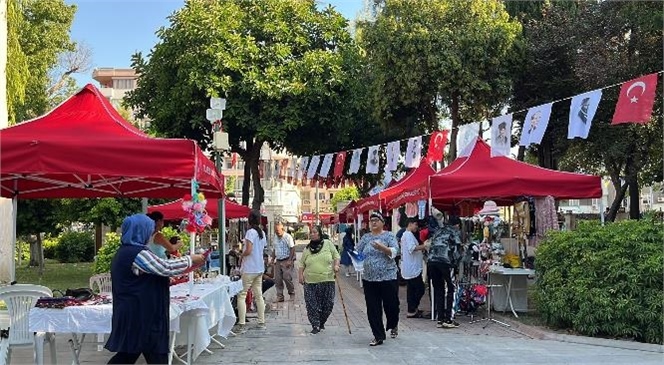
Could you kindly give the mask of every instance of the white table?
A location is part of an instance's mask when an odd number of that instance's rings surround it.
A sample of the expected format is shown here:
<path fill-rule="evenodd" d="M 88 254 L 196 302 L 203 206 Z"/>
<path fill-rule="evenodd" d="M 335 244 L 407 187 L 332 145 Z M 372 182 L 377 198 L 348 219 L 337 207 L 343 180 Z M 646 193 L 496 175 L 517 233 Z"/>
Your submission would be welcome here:
<path fill-rule="evenodd" d="M 489 272 L 491 276 L 492 284 L 501 285 L 506 290 L 495 292 L 492 291 L 493 297 L 492 301 L 494 310 L 501 310 L 506 311 L 508 307 L 512 312 L 514 316 L 518 318 L 517 310 L 522 311 L 527 311 L 527 280 L 529 276 L 534 276 L 536 271 L 529 269 L 522 269 L 500 268 Z"/>
<path fill-rule="evenodd" d="M 241 282 L 230 282 L 227 277 L 222 276 L 215 280 L 202 284 L 194 284 L 192 297 L 180 300 L 176 297 L 186 297 L 189 292 L 189 285 L 185 283 L 171 287 L 170 323 L 171 339 L 170 343 L 171 353 L 169 357 L 175 355 L 174 348 L 176 343 L 177 335 L 182 329 L 187 331 L 186 341 L 188 352 L 187 363 L 193 362 L 210 344 L 212 337 L 208 331 L 217 326 L 215 335 L 227 336 L 235 322 L 235 315 L 230 300 L 231 296 L 237 294 L 242 286 Z M 101 334 L 107 334 L 111 332 L 112 315 L 112 304 L 101 304 L 103 305 L 74 306 L 61 309 L 41 308 L 33 308 L 30 312 L 29 329 L 34 332 L 69 333 L 73 335 L 70 341 L 74 358 L 74 363 L 78 363 L 82 342 L 86 333 Z M 80 342 L 77 334 L 82 334 Z"/>

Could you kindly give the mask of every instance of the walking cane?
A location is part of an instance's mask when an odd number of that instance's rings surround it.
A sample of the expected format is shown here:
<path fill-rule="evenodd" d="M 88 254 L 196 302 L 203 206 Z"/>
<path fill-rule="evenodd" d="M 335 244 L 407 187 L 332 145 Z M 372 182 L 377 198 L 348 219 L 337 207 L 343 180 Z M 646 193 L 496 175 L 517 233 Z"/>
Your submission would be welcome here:
<path fill-rule="evenodd" d="M 336 274 L 335 276 L 335 280 L 337 283 L 338 288 L 339 292 L 339 296 L 341 300 L 343 310 L 346 321 L 349 334 L 352 334 L 350 326 L 349 320 L 346 309 L 343 297 L 341 287 Z"/>

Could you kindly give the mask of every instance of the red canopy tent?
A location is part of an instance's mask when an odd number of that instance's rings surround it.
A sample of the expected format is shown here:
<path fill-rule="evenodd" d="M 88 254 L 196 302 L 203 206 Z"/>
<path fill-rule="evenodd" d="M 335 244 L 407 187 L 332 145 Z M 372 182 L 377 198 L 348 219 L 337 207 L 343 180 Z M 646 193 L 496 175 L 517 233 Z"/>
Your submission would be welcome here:
<path fill-rule="evenodd" d="M 153 198 L 178 198 L 190 191 L 192 178 L 199 182 L 199 191 L 210 197 L 221 197 L 223 193 L 223 179 L 217 172 L 213 163 L 203 153 L 195 141 L 184 139 L 170 139 L 152 138 L 125 121 L 93 85 L 88 85 L 44 116 L 0 130 L 0 195 L 7 198 L 18 196 L 22 199 L 43 198 L 132 197 Z"/>
<path fill-rule="evenodd" d="M 148 206 L 148 213 L 155 211 L 161 212 L 164 216 L 164 220 L 179 220 L 184 218 L 185 214 L 182 208 L 182 198 L 168 203 L 157 205 Z M 234 202 L 226 198 L 225 205 L 225 218 L 228 219 L 247 218 L 251 210 L 251 208 Z M 214 219 L 218 219 L 218 199 L 211 198 L 207 200 L 206 209 L 209 216 Z"/>
<path fill-rule="evenodd" d="M 365 212 L 371 210 L 378 210 L 383 208 L 391 209 L 396 206 L 388 206 L 388 202 L 398 196 L 403 190 L 408 190 L 410 186 L 416 185 L 422 181 L 426 181 L 428 177 L 436 172 L 424 159 L 418 168 L 410 169 L 402 179 L 398 180 L 393 180 L 385 189 L 374 195 L 360 200 L 357 203 L 356 212 Z"/>
<path fill-rule="evenodd" d="M 434 206 L 440 206 L 456 204 L 462 201 L 479 201 L 491 199 L 498 203 L 509 204 L 516 198 L 522 196 L 544 197 L 550 195 L 558 199 L 581 198 L 597 198 L 602 196 L 601 183 L 601 177 L 595 176 L 547 169 L 511 159 L 507 157 L 490 157 L 490 148 L 483 140 L 477 139 L 474 147 L 468 157 L 461 157 L 439 172 L 429 177 L 429 180 L 411 187 L 409 197 L 395 199 L 392 204 L 425 199 L 430 195 Z"/>

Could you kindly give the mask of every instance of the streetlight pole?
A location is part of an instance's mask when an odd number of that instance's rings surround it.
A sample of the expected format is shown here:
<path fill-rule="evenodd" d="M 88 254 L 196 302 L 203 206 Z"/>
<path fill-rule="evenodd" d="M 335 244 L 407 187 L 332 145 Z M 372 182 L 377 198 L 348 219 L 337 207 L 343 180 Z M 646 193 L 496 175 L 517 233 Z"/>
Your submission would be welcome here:
<path fill-rule="evenodd" d="M 216 152 L 215 161 L 215 166 L 220 176 L 222 176 L 222 152 L 230 150 L 228 139 L 228 134 L 223 132 L 222 125 L 223 110 L 225 110 L 226 104 L 226 99 L 220 98 L 210 98 L 210 109 L 207 109 L 206 114 L 207 119 L 213 123 L 213 138 L 214 148 Z M 225 221 L 225 192 L 222 192 L 222 196 L 218 201 L 218 242 L 220 269 L 220 273 L 226 273 L 226 259 L 225 254 L 226 250 Z"/>

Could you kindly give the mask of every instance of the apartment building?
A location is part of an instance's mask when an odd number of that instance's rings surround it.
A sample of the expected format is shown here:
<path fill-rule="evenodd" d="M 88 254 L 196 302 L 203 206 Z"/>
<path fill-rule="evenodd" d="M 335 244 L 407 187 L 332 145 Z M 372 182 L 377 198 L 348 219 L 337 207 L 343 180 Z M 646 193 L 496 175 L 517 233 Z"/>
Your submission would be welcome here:
<path fill-rule="evenodd" d="M 120 103 L 127 92 L 135 89 L 136 85 L 137 75 L 134 69 L 128 68 L 114 68 L 105 67 L 94 69 L 92 75 L 93 79 L 100 83 L 100 92 L 113 103 Z"/>

